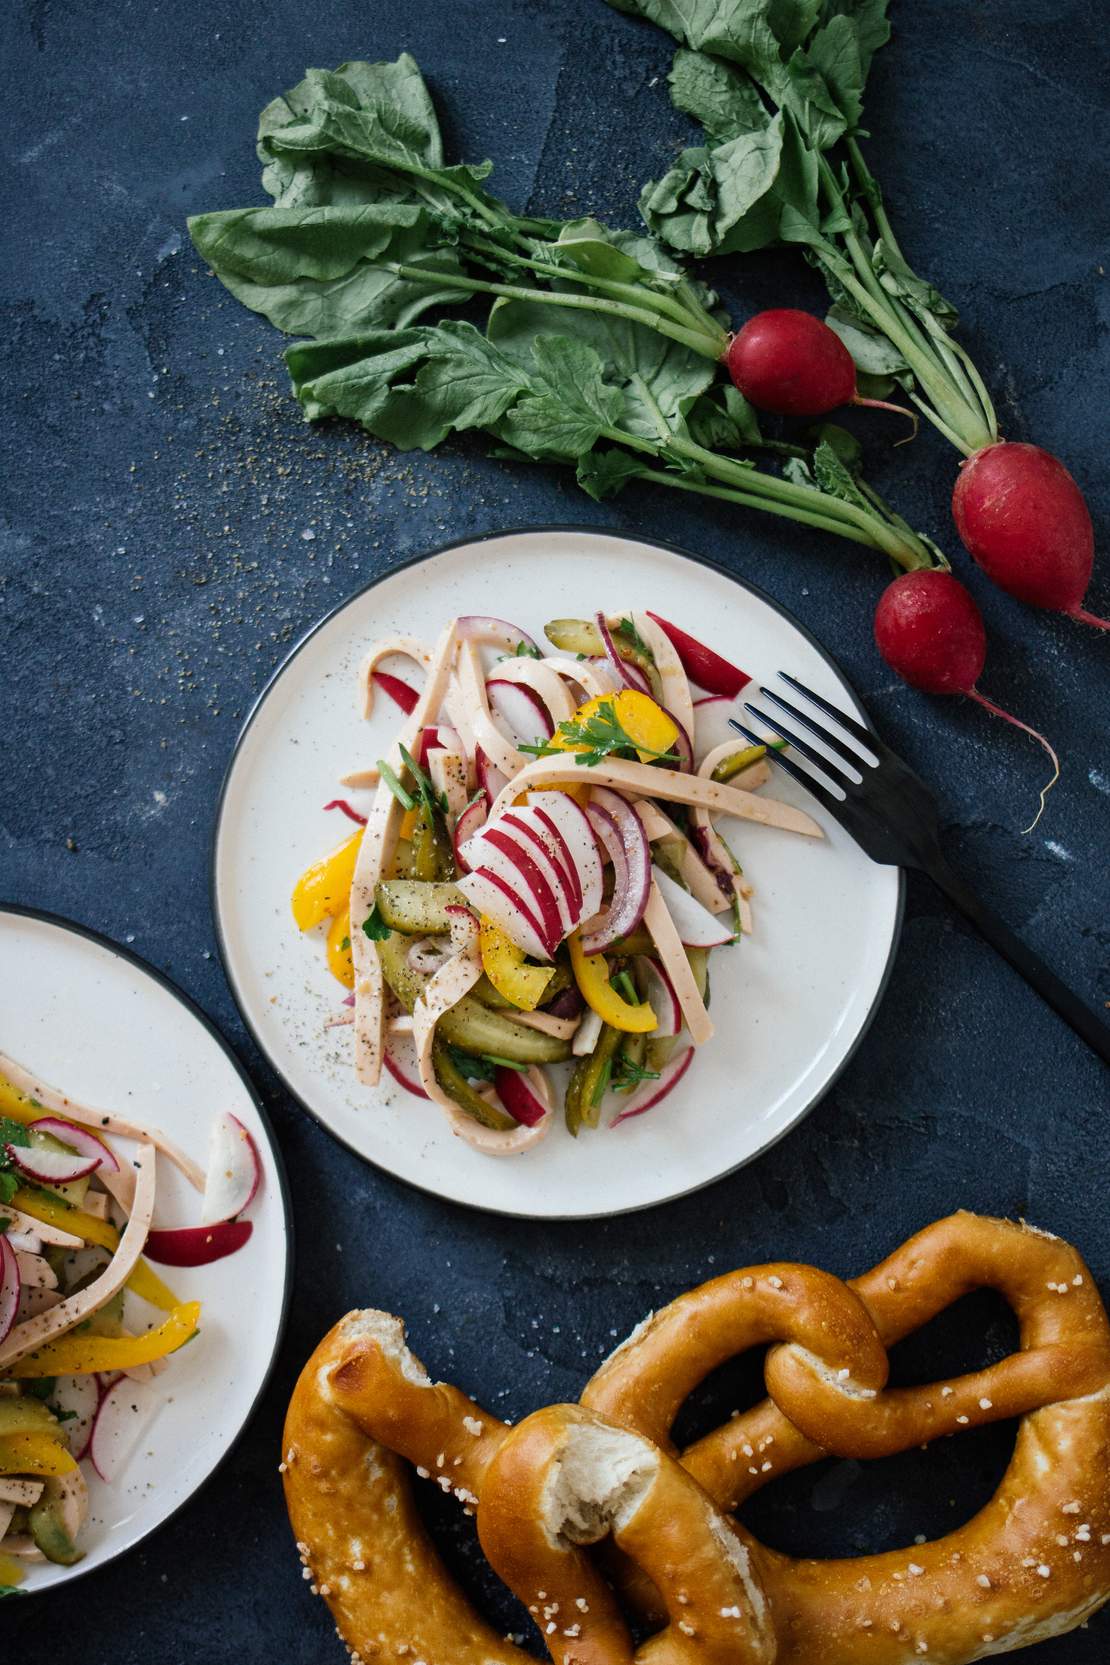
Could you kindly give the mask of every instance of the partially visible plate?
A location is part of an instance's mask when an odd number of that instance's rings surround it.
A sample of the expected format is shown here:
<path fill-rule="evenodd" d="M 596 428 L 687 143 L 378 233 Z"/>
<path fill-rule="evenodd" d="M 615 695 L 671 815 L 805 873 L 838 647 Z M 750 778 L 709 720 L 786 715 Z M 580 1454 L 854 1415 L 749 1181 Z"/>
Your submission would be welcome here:
<path fill-rule="evenodd" d="M 75 1098 L 159 1127 L 204 1167 L 212 1114 L 229 1109 L 250 1129 L 265 1168 L 262 1184 L 248 1211 L 254 1232 L 239 1252 L 204 1269 L 158 1268 L 179 1296 L 202 1303 L 199 1337 L 172 1357 L 158 1381 L 166 1390 L 138 1445 L 110 1485 L 99 1481 L 88 1462 L 82 1465 L 90 1487 L 90 1514 L 79 1541 L 86 1554 L 74 1567 L 29 1562 L 24 1592 L 33 1593 L 73 1580 L 131 1550 L 178 1510 L 212 1474 L 245 1426 L 267 1381 L 283 1329 L 288 1293 L 291 1232 L 282 1164 L 267 1121 L 245 1073 L 218 1032 L 183 992 L 127 951 L 77 924 L 0 904 L 0 1049 Z M 156 1224 L 194 1224 L 199 1216 L 199 1197 L 165 1161 L 159 1166 Z"/>
<path fill-rule="evenodd" d="M 216 824 L 213 883 L 218 936 L 232 990 L 260 1048 L 298 1099 L 347 1145 L 391 1173 L 448 1199 L 494 1211 L 536 1217 L 591 1217 L 645 1207 L 699 1188 L 753 1158 L 792 1127 L 827 1091 L 864 1032 L 885 985 L 902 915 L 899 871 L 874 865 L 835 824 L 821 842 L 747 824 L 734 828 L 735 846 L 755 887 L 755 937 L 712 956 L 712 1014 L 718 1030 L 666 1102 L 639 1119 L 572 1139 L 560 1125 L 538 1148 L 514 1160 L 483 1157 L 451 1134 L 438 1109 L 409 1095 L 386 1076 L 374 1091 L 358 1084 L 350 1064 L 350 1031 L 324 1026 L 339 1010 L 341 991 L 326 968 L 322 932 L 297 935 L 288 900 L 296 875 L 351 830 L 323 811 L 343 773 L 373 763 L 398 725 L 397 709 L 380 697 L 369 726 L 356 713 L 355 670 L 370 641 L 395 631 L 431 640 L 455 614 L 494 614 L 541 637 L 546 619 L 639 607 L 658 611 L 765 681 L 783 667 L 862 717 L 856 698 L 828 656 L 782 608 L 721 569 L 666 546 L 575 527 L 511 532 L 450 546 L 390 572 L 329 614 L 293 651 L 253 708 L 228 768 Z M 771 791 L 812 810 L 806 794 L 779 772 Z"/>

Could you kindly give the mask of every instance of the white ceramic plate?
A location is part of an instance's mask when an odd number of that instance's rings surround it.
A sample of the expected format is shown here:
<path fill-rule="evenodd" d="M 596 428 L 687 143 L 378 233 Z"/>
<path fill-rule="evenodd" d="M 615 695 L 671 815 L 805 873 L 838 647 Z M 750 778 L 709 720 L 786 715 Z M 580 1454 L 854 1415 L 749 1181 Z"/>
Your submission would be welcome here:
<path fill-rule="evenodd" d="M 338 608 L 301 642 L 267 687 L 245 727 L 225 780 L 214 849 L 214 898 L 220 942 L 231 986 L 260 1047 L 300 1101 L 346 1144 L 390 1172 L 448 1199 L 499 1212 L 548 1217 L 589 1217 L 644 1207 L 704 1185 L 757 1155 L 785 1133 L 825 1092 L 859 1041 L 882 991 L 901 919 L 899 872 L 872 864 L 834 824 L 823 843 L 751 825 L 733 826 L 733 840 L 755 889 L 755 937 L 712 956 L 712 1014 L 718 1030 L 666 1102 L 644 1117 L 572 1140 L 560 1124 L 540 1147 L 515 1160 L 481 1156 L 451 1134 L 437 1109 L 409 1095 L 386 1077 L 375 1091 L 357 1084 L 349 1061 L 350 1033 L 323 1025 L 338 1010 L 342 991 L 326 969 L 322 931 L 300 938 L 290 917 L 289 894 L 298 872 L 350 833 L 349 823 L 321 807 L 339 792 L 339 775 L 375 761 L 399 720 L 391 701 L 379 697 L 369 726 L 355 712 L 355 670 L 369 642 L 397 630 L 431 640 L 454 614 L 491 614 L 510 619 L 540 638 L 548 618 L 638 607 L 655 610 L 743 665 L 759 682 L 784 668 L 859 713 L 855 699 L 821 648 L 774 604 L 721 570 L 666 547 L 587 530 L 563 528 L 515 532 L 453 546 L 397 569 Z M 780 771 L 771 789 L 784 799 L 814 807 Z"/>
<path fill-rule="evenodd" d="M 0 917 L 0 1049 L 76 1098 L 158 1126 L 204 1166 L 212 1113 L 230 1109 L 252 1131 L 264 1164 L 264 1181 L 246 1216 L 255 1224 L 250 1240 L 235 1255 L 202 1269 L 157 1268 L 181 1298 L 203 1303 L 199 1338 L 172 1357 L 156 1384 L 160 1403 L 136 1448 L 110 1486 L 98 1480 L 89 1463 L 82 1464 L 90 1489 L 90 1513 L 81 1537 L 85 1558 L 73 1567 L 30 1563 L 23 1590 L 32 1593 L 68 1582 L 132 1549 L 174 1513 L 211 1475 L 247 1422 L 270 1373 L 285 1319 L 290 1249 L 284 1178 L 272 1136 L 246 1076 L 217 1032 L 184 994 L 125 950 L 62 920 L 2 907 Z M 156 1225 L 195 1224 L 200 1198 L 164 1161 L 159 1167 Z"/>

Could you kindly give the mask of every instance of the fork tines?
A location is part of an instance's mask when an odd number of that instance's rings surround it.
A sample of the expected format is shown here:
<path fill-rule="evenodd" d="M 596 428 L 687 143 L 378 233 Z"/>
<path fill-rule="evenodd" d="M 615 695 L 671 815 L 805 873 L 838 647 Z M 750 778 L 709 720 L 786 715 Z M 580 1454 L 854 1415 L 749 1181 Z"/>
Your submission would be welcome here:
<path fill-rule="evenodd" d="M 872 755 L 866 757 L 813 717 L 766 686 L 760 688 L 761 695 L 788 715 L 861 776 L 864 770 L 873 766 L 873 758 L 881 759 L 880 742 L 858 722 L 787 673 L 779 672 L 781 679 L 829 717 Z M 759 722 L 772 730 L 801 756 L 811 763 L 847 797 L 854 795 L 861 781 L 839 769 L 835 763 L 784 724 L 776 712 L 767 713 L 748 701 L 744 708 Z M 775 762 L 831 810 L 843 800 L 828 790 L 822 782 L 781 751 L 776 751 Z M 753 744 L 765 745 L 767 740 L 733 718 L 729 724 Z"/>

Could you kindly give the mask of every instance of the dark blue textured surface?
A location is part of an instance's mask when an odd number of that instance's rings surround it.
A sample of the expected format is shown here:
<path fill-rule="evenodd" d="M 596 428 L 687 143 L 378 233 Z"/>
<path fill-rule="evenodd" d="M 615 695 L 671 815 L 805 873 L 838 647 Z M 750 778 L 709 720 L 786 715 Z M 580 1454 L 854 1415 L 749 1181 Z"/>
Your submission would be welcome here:
<path fill-rule="evenodd" d="M 364 1167 L 278 1092 L 247 1041 L 218 967 L 207 899 L 208 845 L 217 787 L 242 717 L 287 645 L 335 602 L 396 557 L 498 525 L 580 520 L 656 534 L 735 565 L 792 608 L 842 662 L 888 738 L 943 789 L 954 851 L 1014 925 L 1094 1004 L 1110 999 L 1107 863 L 1110 768 L 1105 638 L 1019 607 L 968 573 L 992 633 L 984 689 L 1054 737 L 1066 769 L 1038 832 L 1019 837 L 1044 769 L 1037 749 L 966 704 L 926 700 L 892 681 L 871 649 L 869 616 L 882 574 L 866 554 L 778 523 L 645 495 L 600 510 L 554 473 L 512 469 L 464 448 L 400 459 L 351 430 L 309 431 L 285 393 L 275 332 L 229 299 L 188 248 L 185 213 L 260 200 L 251 136 L 259 107 L 310 65 L 413 51 L 431 80 L 455 155 L 494 158 L 498 191 L 522 207 L 633 222 L 637 189 L 686 136 L 664 93 L 670 42 L 591 0 L 346 0 L 164 3 L 11 0 L 0 25 L 6 74 L 4 512 L 0 561 L 0 895 L 69 914 L 130 944 L 180 981 L 227 1030 L 264 1090 L 293 1176 L 300 1252 L 290 1330 L 270 1395 L 245 1440 L 209 1490 L 138 1554 L 45 1603 L 4 1605 L 0 1652 L 27 1665 L 280 1659 L 292 1665 L 342 1658 L 324 1611 L 302 1585 L 279 1498 L 277 1429 L 294 1373 L 325 1324 L 352 1305 L 373 1303 L 404 1314 L 427 1364 L 514 1417 L 542 1401 L 574 1396 L 592 1365 L 648 1308 L 711 1272 L 776 1255 L 849 1273 L 868 1265 L 917 1226 L 958 1206 L 1029 1217 L 1077 1241 L 1110 1291 L 1105 1071 L 929 890 L 911 882 L 905 937 L 890 991 L 872 1032 L 830 1099 L 764 1160 L 693 1200 L 598 1227 L 490 1220 L 421 1196 Z M 895 42 L 878 59 L 868 99 L 872 157 L 906 248 L 963 308 L 967 343 L 998 394 L 1007 435 L 1038 440 L 1066 458 L 1106 532 L 1107 291 L 1106 27 L 1091 0 L 899 0 Z M 1011 1436 L 1002 1428 L 868 1469 L 813 1470 L 778 1486 L 750 1516 L 773 1543 L 821 1553 L 883 1547 L 947 1529 L 990 1493 Z M 955 457 L 931 434 L 892 454 L 887 423 L 866 421 L 871 471 L 911 521 L 954 547 L 947 508 Z M 964 1304 L 906 1350 L 905 1370 L 925 1380 L 995 1355 L 1010 1343 L 1004 1316 L 986 1300 Z M 822 304 L 818 284 L 794 255 L 764 255 L 731 272 L 736 314 L 768 304 Z M 1035 1654 L 1046 1665 L 1094 1665 L 1108 1656 L 1104 1620 Z M 1091 605 L 1110 609 L 1106 562 Z"/>

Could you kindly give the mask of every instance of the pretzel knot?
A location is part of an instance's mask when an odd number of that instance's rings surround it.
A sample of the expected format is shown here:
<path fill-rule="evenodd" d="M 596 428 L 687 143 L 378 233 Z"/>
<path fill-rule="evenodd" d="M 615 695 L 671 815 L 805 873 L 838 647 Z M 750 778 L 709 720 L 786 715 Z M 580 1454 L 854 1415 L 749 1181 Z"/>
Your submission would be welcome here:
<path fill-rule="evenodd" d="M 511 1429 L 447 1384 L 433 1384 L 406 1346 L 401 1322 L 379 1312 L 349 1314 L 325 1339 L 303 1372 L 286 1419 L 285 1490 L 307 1577 L 328 1601 L 354 1660 L 397 1658 L 411 1665 L 522 1665 L 529 1656 L 491 1631 L 445 1571 L 416 1511 L 403 1459 L 477 1515 L 478 1538 L 490 1564 L 530 1610 L 553 1659 L 564 1665 L 896 1665 L 918 1659 L 960 1665 L 1071 1630 L 1110 1597 L 1110 1325 L 1077 1251 L 1032 1229 L 961 1213 L 925 1229 L 872 1271 L 847 1283 L 811 1267 L 783 1263 L 740 1270 L 693 1290 L 644 1322 L 588 1383 L 580 1405 L 548 1406 Z M 993 1500 L 963 1527 L 936 1542 L 850 1560 L 797 1561 L 765 1548 L 729 1514 L 770 1479 L 825 1456 L 879 1457 L 1003 1417 L 1022 1417 L 1012 1460 Z M 983 1286 L 1001 1291 L 1019 1319 L 1020 1351 L 984 1370 L 929 1387 L 888 1388 L 888 1348 L 967 1292 Z M 680 1452 L 670 1433 L 682 1402 L 708 1373 L 734 1355 L 767 1342 L 767 1400 Z M 636 1650 L 623 1612 L 626 1608 L 660 1628 Z"/>

